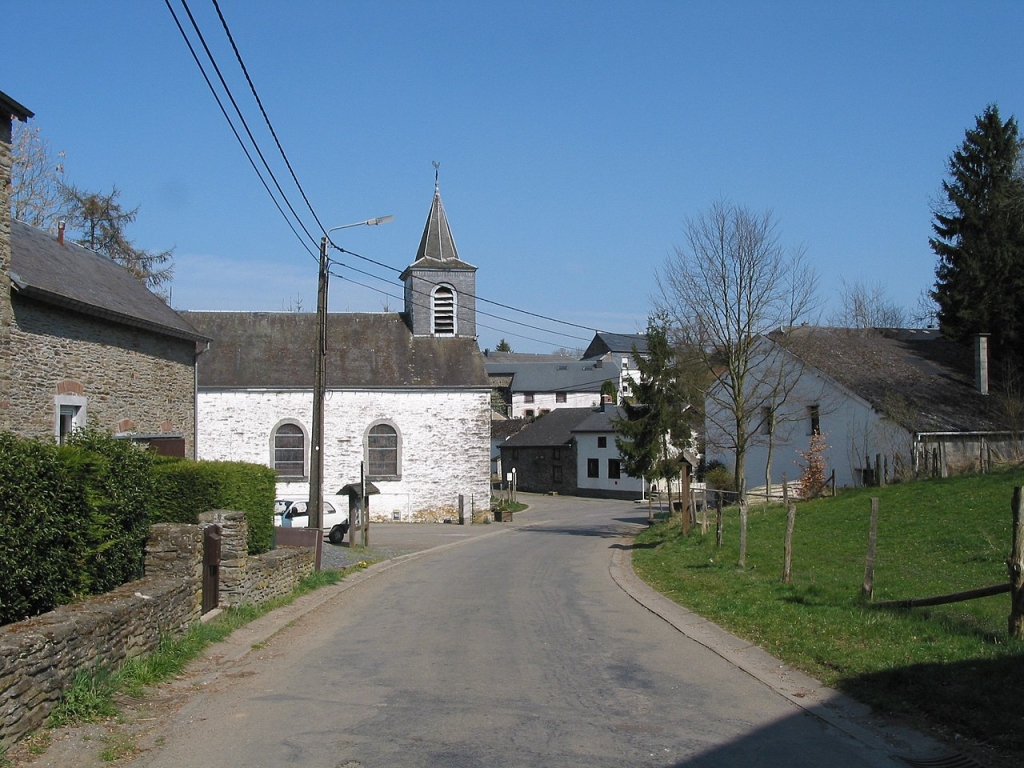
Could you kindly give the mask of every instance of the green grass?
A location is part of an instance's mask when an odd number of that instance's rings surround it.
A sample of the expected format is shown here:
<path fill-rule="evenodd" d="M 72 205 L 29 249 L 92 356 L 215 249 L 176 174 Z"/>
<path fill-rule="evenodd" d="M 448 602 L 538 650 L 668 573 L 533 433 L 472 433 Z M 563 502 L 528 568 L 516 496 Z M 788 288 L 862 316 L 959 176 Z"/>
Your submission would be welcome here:
<path fill-rule="evenodd" d="M 933 596 L 1006 582 L 1012 531 L 1010 501 L 1014 485 L 1024 485 L 1023 471 L 847 491 L 837 497 L 798 504 L 793 545 L 792 584 L 782 584 L 786 511 L 780 506 L 750 508 L 746 569 L 738 569 L 738 510 L 726 509 L 723 548 L 716 548 L 713 522 L 706 537 L 698 529 L 683 539 L 677 521 L 659 523 L 638 536 L 632 559 L 638 575 L 667 596 L 825 682 L 883 711 L 927 719 L 931 723 L 1006 750 L 1024 750 L 1024 643 L 1007 639 L 1008 594 L 936 607 L 901 610 L 881 608 L 861 601 L 872 495 L 880 498 L 874 601 Z"/>

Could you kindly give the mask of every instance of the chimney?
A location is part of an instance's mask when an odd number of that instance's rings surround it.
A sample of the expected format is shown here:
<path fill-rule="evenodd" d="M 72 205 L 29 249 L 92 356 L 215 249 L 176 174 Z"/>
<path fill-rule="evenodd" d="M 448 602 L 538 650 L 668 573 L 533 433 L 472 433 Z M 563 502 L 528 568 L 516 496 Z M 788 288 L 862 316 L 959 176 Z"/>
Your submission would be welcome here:
<path fill-rule="evenodd" d="M 975 334 L 975 384 L 978 392 L 983 395 L 989 395 L 989 373 L 988 342 L 989 334 L 985 333 Z"/>
<path fill-rule="evenodd" d="M 613 400 L 611 396 L 607 394 L 603 394 L 601 400 L 601 412 L 607 412 L 613 404 Z"/>
<path fill-rule="evenodd" d="M 58 221 L 58 222 L 58 233 L 57 238 L 60 245 L 64 245 L 64 237 L 66 222 L 63 220 Z"/>

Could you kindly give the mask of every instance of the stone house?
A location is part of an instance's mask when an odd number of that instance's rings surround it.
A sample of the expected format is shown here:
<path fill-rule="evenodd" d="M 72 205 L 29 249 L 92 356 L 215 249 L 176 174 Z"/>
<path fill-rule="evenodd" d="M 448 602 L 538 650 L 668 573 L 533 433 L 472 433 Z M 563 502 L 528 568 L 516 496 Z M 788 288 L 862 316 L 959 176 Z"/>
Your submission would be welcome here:
<path fill-rule="evenodd" d="M 500 448 L 503 472 L 515 472 L 517 489 L 525 492 L 548 493 L 594 497 L 636 499 L 642 496 L 644 488 L 643 479 L 631 477 L 625 473 L 615 441 L 614 418 L 626 418 L 622 408 L 606 403 L 594 408 L 562 408 L 548 413 L 503 442 Z"/>
<path fill-rule="evenodd" d="M 27 120 L 33 114 L 0 92 L 0 177 L 0 429 L 28 437 L 63 439 L 72 429 L 92 426 L 147 443 L 168 454 L 195 455 L 195 367 L 197 355 L 208 339 L 122 267 L 105 257 L 52 234 L 10 218 L 9 191 L 12 119 Z"/>
<path fill-rule="evenodd" d="M 999 396 L 989 394 L 985 337 L 977 338 L 975 348 L 944 339 L 936 329 L 852 329 L 803 326 L 776 331 L 762 338 L 751 382 L 750 401 L 759 403 L 748 427 L 756 434 L 746 457 L 747 488 L 763 487 L 770 473 L 773 484 L 781 483 L 783 474 L 791 481 L 797 479 L 813 433 L 824 435 L 827 472 L 835 471 L 836 486 L 850 487 L 921 476 L 937 476 L 986 467 L 993 462 L 1020 456 L 1020 426 L 1011 424 Z M 706 403 L 706 433 L 709 457 L 730 464 L 728 419 L 709 397 Z M 756 382 L 777 381 L 781 378 L 790 380 L 784 397 L 772 398 L 768 387 L 754 393 Z M 767 465 L 771 440 L 771 468 Z"/>
<path fill-rule="evenodd" d="M 344 486 L 360 482 L 360 469 L 379 491 L 370 502 L 370 519 L 396 521 L 433 521 L 456 517 L 461 495 L 466 513 L 490 509 L 490 390 L 476 338 L 475 307 L 475 268 L 459 259 L 437 188 L 414 262 L 403 273 L 406 311 L 399 313 L 327 313 L 326 398 L 324 412 L 324 498 L 339 509 L 347 509 L 348 499 L 339 493 Z M 277 470 L 279 498 L 308 499 L 317 319 L 315 313 L 189 312 L 184 315 L 214 341 L 199 363 L 198 410 L 200 458 L 214 460 L 237 460 L 265 464 Z"/>

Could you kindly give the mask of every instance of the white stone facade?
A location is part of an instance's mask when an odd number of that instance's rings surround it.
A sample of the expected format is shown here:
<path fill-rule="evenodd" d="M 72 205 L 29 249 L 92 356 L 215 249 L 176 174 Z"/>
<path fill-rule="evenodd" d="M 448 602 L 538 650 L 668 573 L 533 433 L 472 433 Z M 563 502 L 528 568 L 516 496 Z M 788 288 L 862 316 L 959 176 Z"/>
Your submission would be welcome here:
<path fill-rule="evenodd" d="M 601 402 L 601 394 L 597 392 L 565 392 L 565 401 L 559 401 L 555 392 L 535 392 L 528 397 L 526 393 L 514 392 L 512 396 L 512 411 L 511 418 L 532 418 L 559 408 L 577 408 L 598 407 Z"/>
<path fill-rule="evenodd" d="M 397 430 L 399 445 L 399 479 L 372 481 L 382 492 L 370 498 L 370 520 L 418 522 L 457 519 L 461 494 L 466 517 L 489 513 L 490 391 L 486 388 L 431 388 L 391 390 L 345 389 L 328 391 L 324 414 L 324 498 L 341 510 L 348 510 L 348 498 L 336 494 L 344 485 L 360 481 L 360 463 L 366 461 L 366 434 L 372 425 L 385 421 Z M 308 499 L 309 437 L 311 433 L 313 397 L 310 389 L 200 389 L 198 397 L 198 450 L 200 459 L 243 461 L 273 466 L 274 432 L 281 423 L 299 424 L 304 433 L 305 476 L 277 482 L 277 498 Z"/>

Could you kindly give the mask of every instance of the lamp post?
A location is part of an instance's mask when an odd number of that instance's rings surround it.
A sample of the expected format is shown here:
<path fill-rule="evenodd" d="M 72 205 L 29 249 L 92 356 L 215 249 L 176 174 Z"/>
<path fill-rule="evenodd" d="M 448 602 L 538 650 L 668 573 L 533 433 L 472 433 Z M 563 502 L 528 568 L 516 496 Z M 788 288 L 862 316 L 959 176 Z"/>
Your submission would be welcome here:
<path fill-rule="evenodd" d="M 394 217 L 390 215 L 335 227 L 327 230 L 321 240 L 317 303 L 317 345 L 314 366 L 314 391 L 312 433 L 312 453 L 310 459 L 310 477 L 308 511 L 308 527 L 320 529 L 323 523 L 323 486 L 324 406 L 326 395 L 327 310 L 327 303 L 329 270 L 328 249 L 335 246 L 330 240 L 330 232 L 364 225 L 374 226 L 392 221 Z"/>

